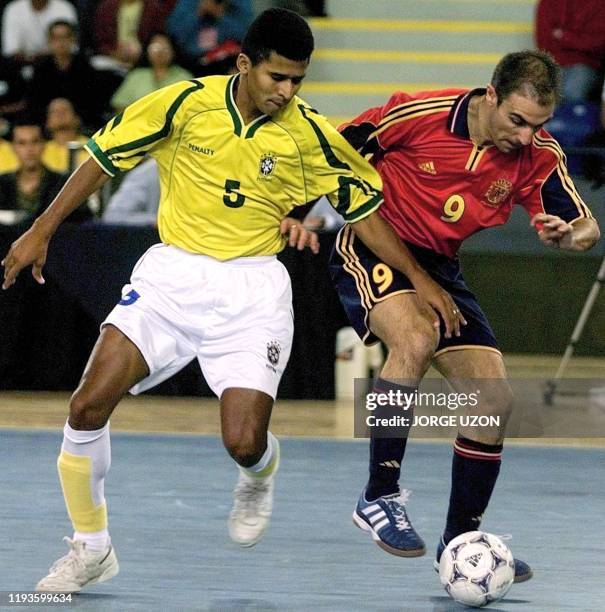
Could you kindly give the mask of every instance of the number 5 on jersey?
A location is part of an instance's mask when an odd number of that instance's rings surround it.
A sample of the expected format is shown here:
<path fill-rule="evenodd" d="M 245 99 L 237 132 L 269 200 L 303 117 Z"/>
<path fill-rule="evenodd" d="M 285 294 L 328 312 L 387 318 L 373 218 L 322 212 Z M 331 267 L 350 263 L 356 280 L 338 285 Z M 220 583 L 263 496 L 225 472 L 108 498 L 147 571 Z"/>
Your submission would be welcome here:
<path fill-rule="evenodd" d="M 237 193 L 237 191 L 240 187 L 240 182 L 232 179 L 227 179 L 224 186 L 225 192 L 223 196 L 223 202 L 227 207 L 234 208 L 238 208 L 243 206 L 245 200 L 245 196 L 240 193 Z"/>

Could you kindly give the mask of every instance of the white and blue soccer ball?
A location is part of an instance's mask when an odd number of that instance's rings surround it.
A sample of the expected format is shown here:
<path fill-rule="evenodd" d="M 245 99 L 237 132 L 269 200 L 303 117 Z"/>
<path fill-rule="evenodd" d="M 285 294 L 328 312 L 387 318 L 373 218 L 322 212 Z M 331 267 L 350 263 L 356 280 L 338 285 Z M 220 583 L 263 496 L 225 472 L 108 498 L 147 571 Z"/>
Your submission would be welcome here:
<path fill-rule="evenodd" d="M 514 559 L 510 550 L 498 536 L 480 531 L 473 531 L 462 534 L 451 540 L 441 555 L 439 567 L 440 580 L 448 594 L 457 602 L 473 607 L 481 607 L 501 599 L 509 590 L 514 580 Z"/>

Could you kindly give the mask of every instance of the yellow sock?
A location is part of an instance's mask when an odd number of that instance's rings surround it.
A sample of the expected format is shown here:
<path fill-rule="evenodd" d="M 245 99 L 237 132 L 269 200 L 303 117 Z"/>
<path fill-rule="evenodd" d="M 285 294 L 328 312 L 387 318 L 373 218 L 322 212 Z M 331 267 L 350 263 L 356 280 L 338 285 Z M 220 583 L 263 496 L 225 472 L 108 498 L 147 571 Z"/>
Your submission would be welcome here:
<path fill-rule="evenodd" d="M 61 484 L 69 516 L 76 531 L 81 532 L 97 532 L 107 528 L 108 524 L 106 502 L 95 506 L 93 499 L 92 486 L 92 457 L 74 455 L 62 449 L 57 462 Z"/>

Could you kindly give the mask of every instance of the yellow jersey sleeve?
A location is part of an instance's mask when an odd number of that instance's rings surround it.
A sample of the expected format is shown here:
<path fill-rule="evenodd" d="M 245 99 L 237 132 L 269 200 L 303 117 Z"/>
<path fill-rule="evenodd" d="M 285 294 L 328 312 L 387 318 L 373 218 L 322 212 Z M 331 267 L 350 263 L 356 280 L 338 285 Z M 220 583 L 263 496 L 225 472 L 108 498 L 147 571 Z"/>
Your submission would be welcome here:
<path fill-rule="evenodd" d="M 325 195 L 340 215 L 348 222 L 353 223 L 369 215 L 383 203 L 382 181 L 376 170 L 358 153 L 351 146 L 330 123 L 327 119 L 308 106 L 300 103 L 299 108 L 310 131 L 308 138 L 308 146 L 304 156 L 305 175 L 307 179 L 307 191 L 310 201 Z"/>
<path fill-rule="evenodd" d="M 151 93 L 136 101 L 111 120 L 90 139 L 85 148 L 108 175 L 113 176 L 118 172 L 130 170 L 138 164 L 146 154 L 151 153 L 177 128 L 179 121 L 184 115 L 185 101 L 190 94 L 204 88 L 203 84 L 195 79 L 176 83 Z"/>

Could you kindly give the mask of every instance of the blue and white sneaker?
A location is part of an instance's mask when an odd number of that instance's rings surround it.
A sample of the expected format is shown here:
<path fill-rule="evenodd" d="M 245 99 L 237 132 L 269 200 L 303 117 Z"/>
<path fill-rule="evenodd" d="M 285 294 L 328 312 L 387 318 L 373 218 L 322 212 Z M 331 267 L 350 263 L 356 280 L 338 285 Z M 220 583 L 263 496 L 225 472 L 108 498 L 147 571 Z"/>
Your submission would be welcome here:
<path fill-rule="evenodd" d="M 521 583 L 530 580 L 533 576 L 533 571 L 527 563 L 521 560 L 515 558 L 514 561 L 515 570 L 514 583 Z M 441 537 L 437 548 L 436 559 L 433 564 L 436 572 L 439 572 L 439 564 L 441 556 L 446 546 L 444 539 Z"/>
<path fill-rule="evenodd" d="M 406 490 L 397 493 L 382 497 L 370 502 L 365 500 L 365 488 L 359 499 L 353 515 L 353 523 L 364 531 L 369 531 L 376 544 L 386 551 L 394 555 L 405 557 L 413 557 L 425 555 L 426 550 L 425 543 L 412 526 L 408 517 L 405 506 L 409 498 L 410 492 Z"/>

